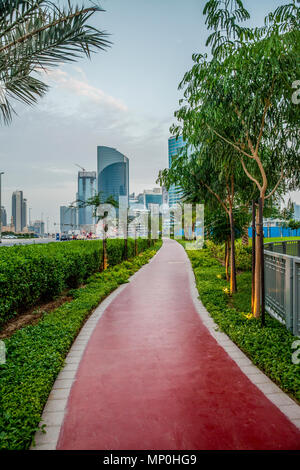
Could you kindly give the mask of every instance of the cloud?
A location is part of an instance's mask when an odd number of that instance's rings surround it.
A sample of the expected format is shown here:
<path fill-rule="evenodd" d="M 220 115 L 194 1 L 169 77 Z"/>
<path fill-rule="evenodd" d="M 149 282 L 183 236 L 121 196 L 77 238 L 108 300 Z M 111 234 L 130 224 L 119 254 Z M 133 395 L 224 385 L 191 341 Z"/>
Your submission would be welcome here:
<path fill-rule="evenodd" d="M 48 94 L 33 108 L 19 105 L 18 112 L 19 116 L 15 118 L 11 126 L 5 129 L 2 136 L 0 154 L 1 167 L 6 173 L 3 182 L 3 202 L 10 214 L 11 191 L 22 188 L 32 210 L 32 218 L 40 217 L 41 212 L 50 217 L 52 221 L 59 221 L 59 206 L 75 200 L 77 188 L 77 163 L 90 170 L 97 170 L 96 145 L 105 145 L 117 148 L 130 158 L 130 191 L 140 192 L 144 189 L 154 187 L 159 170 L 167 165 L 167 147 L 168 129 L 172 121 L 172 115 L 161 118 L 149 115 L 145 109 L 141 112 L 128 108 L 122 102 L 89 83 L 81 69 L 76 67 L 67 70 L 59 69 L 47 73 L 47 80 L 52 85 Z"/>
<path fill-rule="evenodd" d="M 95 104 L 108 106 L 115 110 L 123 112 L 127 112 L 128 110 L 127 106 L 121 101 L 106 93 L 102 90 L 89 84 L 86 80 L 84 72 L 78 67 L 74 69 L 81 74 L 82 79 L 75 78 L 61 68 L 47 71 L 46 76 L 50 81 L 55 83 L 58 88 L 66 90 Z"/>

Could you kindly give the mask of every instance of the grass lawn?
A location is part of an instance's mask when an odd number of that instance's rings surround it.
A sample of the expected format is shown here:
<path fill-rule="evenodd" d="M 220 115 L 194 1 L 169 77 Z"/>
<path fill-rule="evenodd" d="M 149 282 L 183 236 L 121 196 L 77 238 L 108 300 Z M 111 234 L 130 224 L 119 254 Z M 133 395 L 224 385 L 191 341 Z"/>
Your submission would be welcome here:
<path fill-rule="evenodd" d="M 289 241 L 300 240 L 300 236 L 296 237 L 296 236 L 292 237 L 280 237 L 268 238 L 264 238 L 264 243 L 268 243 L 284 241 Z M 249 245 L 252 245 L 252 239 L 253 238 L 249 237 Z"/>
<path fill-rule="evenodd" d="M 300 240 L 300 236 L 297 237 L 295 236 L 291 237 L 289 237 L 267 238 L 264 239 L 265 243 L 269 243 L 281 241 L 287 241 Z"/>

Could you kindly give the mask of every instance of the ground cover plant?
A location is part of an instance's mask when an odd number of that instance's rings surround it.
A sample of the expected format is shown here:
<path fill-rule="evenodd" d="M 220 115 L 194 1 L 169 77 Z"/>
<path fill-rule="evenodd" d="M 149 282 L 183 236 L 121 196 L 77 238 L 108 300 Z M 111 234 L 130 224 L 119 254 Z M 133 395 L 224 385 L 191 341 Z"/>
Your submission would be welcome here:
<path fill-rule="evenodd" d="M 238 274 L 238 292 L 230 297 L 228 284 L 225 274 L 225 269 L 218 260 L 212 256 L 211 247 L 197 251 L 187 251 L 193 268 L 200 299 L 218 326 L 221 331 L 225 332 L 238 347 L 250 358 L 253 363 L 267 375 L 283 390 L 299 403 L 300 399 L 300 364 L 292 363 L 292 344 L 297 338 L 290 333 L 283 325 L 266 313 L 266 324 L 263 328 L 260 321 L 251 315 L 251 272 L 246 270 Z"/>
<path fill-rule="evenodd" d="M 134 258 L 109 268 L 105 271 L 94 274 L 87 279 L 85 286 L 68 293 L 74 298 L 52 312 L 44 315 L 37 325 L 28 326 L 18 331 L 4 341 L 7 352 L 7 362 L 0 366 L 0 449 L 19 450 L 28 449 L 39 425 L 43 409 L 58 373 L 62 369 L 66 355 L 83 324 L 90 314 L 106 296 L 120 285 L 128 281 L 129 277 L 137 271 L 152 258 L 161 246 L 161 242 L 157 242 L 153 246 Z"/>

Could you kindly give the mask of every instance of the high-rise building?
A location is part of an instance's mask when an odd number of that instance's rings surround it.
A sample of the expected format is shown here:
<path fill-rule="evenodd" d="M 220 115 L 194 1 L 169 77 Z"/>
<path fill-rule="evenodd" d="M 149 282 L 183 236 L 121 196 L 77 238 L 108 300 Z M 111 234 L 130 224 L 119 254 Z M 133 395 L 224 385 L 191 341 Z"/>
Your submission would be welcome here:
<path fill-rule="evenodd" d="M 78 211 L 78 226 L 92 225 L 94 222 L 93 211 L 93 207 L 89 206 L 85 207 L 80 207 L 80 203 L 85 203 L 96 194 L 96 172 L 92 171 L 93 172 L 83 171 L 78 171 L 78 187 L 77 200 L 80 200 Z"/>
<path fill-rule="evenodd" d="M 161 206 L 163 201 L 162 196 L 162 189 L 160 188 L 155 188 L 152 190 L 144 190 L 143 195 L 143 202 L 144 206 L 146 209 L 150 209 L 150 206 L 154 204 L 157 205 Z"/>
<path fill-rule="evenodd" d="M 187 145 L 184 141 L 182 136 L 177 137 L 179 138 L 174 137 L 170 137 L 168 141 L 168 150 L 169 164 L 169 168 L 171 168 L 173 158 L 177 156 L 180 150 L 181 149 Z M 180 202 L 182 195 L 182 191 L 180 187 L 174 185 L 170 187 L 169 192 L 169 205 L 170 207 L 174 206 L 179 202 Z"/>
<path fill-rule="evenodd" d="M 23 229 L 26 225 L 27 220 L 26 215 L 27 205 L 27 201 L 23 199 L 23 191 L 15 191 L 12 196 L 12 211 L 13 223 L 15 230 L 15 232 L 22 232 Z"/>
<path fill-rule="evenodd" d="M 74 232 L 77 228 L 77 224 L 76 218 L 77 220 L 76 213 L 76 208 L 64 206 L 60 206 L 60 229 L 61 233 L 67 233 L 70 231 Z"/>
<path fill-rule="evenodd" d="M 27 225 L 27 199 L 24 198 L 23 200 L 22 207 L 22 231 Z"/>
<path fill-rule="evenodd" d="M 5 207 L 2 206 L 1 209 L 1 217 L 2 227 L 6 227 L 7 225 L 7 213 Z"/>
<path fill-rule="evenodd" d="M 162 186 L 162 204 L 164 205 L 168 205 L 169 203 L 169 194 L 165 186 Z"/>
<path fill-rule="evenodd" d="M 109 197 L 113 197 L 118 203 L 119 199 L 119 196 L 127 196 L 129 200 L 129 159 L 114 148 L 102 146 L 97 146 L 97 162 L 98 184 L 98 190 L 101 194 L 104 202 Z"/>
<path fill-rule="evenodd" d="M 32 232 L 33 232 L 37 235 L 42 236 L 45 234 L 45 223 L 41 220 L 35 220 L 32 225 L 29 227 L 29 231 Z"/>
<path fill-rule="evenodd" d="M 295 203 L 294 204 L 294 219 L 298 221 L 300 221 L 300 205 L 299 205 Z"/>

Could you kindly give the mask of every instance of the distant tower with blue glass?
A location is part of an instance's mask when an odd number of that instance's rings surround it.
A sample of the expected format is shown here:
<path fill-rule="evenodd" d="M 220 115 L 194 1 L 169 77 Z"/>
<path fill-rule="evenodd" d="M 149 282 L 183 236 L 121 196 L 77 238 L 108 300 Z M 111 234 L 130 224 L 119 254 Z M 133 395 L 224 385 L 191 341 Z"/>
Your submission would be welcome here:
<path fill-rule="evenodd" d="M 78 186 L 77 199 L 80 201 L 78 211 L 78 225 L 81 226 L 91 225 L 94 224 L 93 208 L 92 206 L 80 207 L 96 194 L 96 172 L 92 171 L 78 171 Z"/>
<path fill-rule="evenodd" d="M 129 159 L 124 155 L 114 148 L 103 146 L 97 146 L 97 166 L 98 188 L 98 192 L 101 192 L 101 195 L 104 201 L 109 197 L 113 197 L 119 203 L 119 196 L 127 196 L 129 202 Z"/>
<path fill-rule="evenodd" d="M 177 156 L 179 152 L 179 150 L 186 146 L 186 144 L 184 141 L 182 136 L 177 137 L 179 138 L 174 137 L 170 137 L 168 141 L 168 148 L 169 164 L 169 168 L 171 168 L 173 158 Z M 169 205 L 170 207 L 174 206 L 179 202 L 180 202 L 182 195 L 182 191 L 180 187 L 174 185 L 170 187 L 169 192 Z"/>

